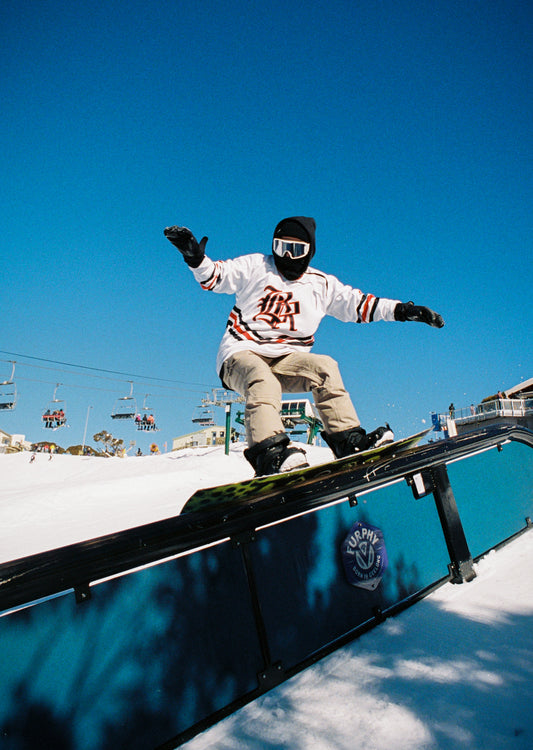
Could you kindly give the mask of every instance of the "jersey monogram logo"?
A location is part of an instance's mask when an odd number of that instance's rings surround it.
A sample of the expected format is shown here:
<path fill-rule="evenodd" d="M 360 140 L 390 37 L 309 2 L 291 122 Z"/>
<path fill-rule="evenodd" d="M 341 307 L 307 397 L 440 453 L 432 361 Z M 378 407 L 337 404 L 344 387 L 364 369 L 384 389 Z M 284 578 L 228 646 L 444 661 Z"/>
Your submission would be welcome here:
<path fill-rule="evenodd" d="M 300 313 L 300 302 L 293 300 L 293 293 L 280 291 L 270 285 L 265 288 L 266 295 L 260 299 L 259 306 L 259 312 L 254 316 L 253 320 L 262 320 L 268 323 L 273 329 L 277 329 L 283 325 L 288 325 L 291 332 L 296 330 L 294 316 Z"/>

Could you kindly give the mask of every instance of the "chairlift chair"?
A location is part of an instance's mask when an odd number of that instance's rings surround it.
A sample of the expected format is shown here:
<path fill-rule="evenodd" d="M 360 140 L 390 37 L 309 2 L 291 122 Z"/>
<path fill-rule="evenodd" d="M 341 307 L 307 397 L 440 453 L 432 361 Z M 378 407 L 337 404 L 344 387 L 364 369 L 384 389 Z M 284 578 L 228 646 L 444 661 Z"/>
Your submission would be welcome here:
<path fill-rule="evenodd" d="M 214 414 L 213 410 L 208 408 L 204 406 L 201 406 L 196 409 L 191 421 L 194 423 L 204 427 L 211 426 L 215 426 Z"/>
<path fill-rule="evenodd" d="M 67 426 L 66 409 L 66 405 L 64 400 L 56 398 L 57 390 L 61 384 L 57 383 L 54 391 L 53 396 L 42 416 L 43 426 L 46 429 L 54 430 Z"/>
<path fill-rule="evenodd" d="M 137 413 L 137 406 L 135 397 L 133 395 L 133 381 L 128 381 L 130 384 L 130 391 L 129 395 L 117 398 L 111 416 L 112 419 L 118 419 L 123 420 L 130 419 L 134 419 Z"/>
<path fill-rule="evenodd" d="M 12 410 L 16 407 L 17 395 L 16 384 L 14 380 L 15 362 L 12 362 L 12 370 L 10 378 L 0 383 L 0 410 Z"/>
<path fill-rule="evenodd" d="M 150 394 L 146 394 L 143 402 L 142 413 L 144 414 L 136 413 L 135 420 L 137 430 L 146 431 L 159 431 L 159 429 L 156 425 L 154 414 L 152 409 L 147 404 L 147 400 Z"/>

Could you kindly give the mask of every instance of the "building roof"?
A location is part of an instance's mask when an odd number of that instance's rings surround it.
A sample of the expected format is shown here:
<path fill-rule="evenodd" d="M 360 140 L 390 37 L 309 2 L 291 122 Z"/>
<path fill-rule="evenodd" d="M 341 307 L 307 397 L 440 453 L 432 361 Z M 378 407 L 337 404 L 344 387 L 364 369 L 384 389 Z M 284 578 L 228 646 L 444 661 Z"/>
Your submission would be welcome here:
<path fill-rule="evenodd" d="M 533 377 L 504 391 L 505 397 L 513 397 L 518 398 L 533 397 Z M 483 398 L 483 402 L 494 400 L 498 398 L 498 394 Z"/>
<path fill-rule="evenodd" d="M 515 396 L 519 395 L 524 396 L 529 394 L 533 395 L 533 378 L 531 378 L 526 381 L 524 381 L 510 389 L 507 389 L 505 392 L 507 396 Z"/>

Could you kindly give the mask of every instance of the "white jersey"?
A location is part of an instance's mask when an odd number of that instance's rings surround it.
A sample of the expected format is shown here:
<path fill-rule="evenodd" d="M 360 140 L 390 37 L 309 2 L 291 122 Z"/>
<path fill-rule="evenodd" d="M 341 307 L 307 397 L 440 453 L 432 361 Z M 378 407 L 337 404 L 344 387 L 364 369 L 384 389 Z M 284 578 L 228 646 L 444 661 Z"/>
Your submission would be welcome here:
<path fill-rule="evenodd" d="M 258 253 L 241 256 L 230 260 L 214 262 L 206 256 L 198 268 L 191 270 L 203 289 L 219 293 L 234 294 L 236 298 L 218 352 L 216 365 L 219 375 L 226 359 L 238 351 L 250 350 L 266 357 L 277 357 L 297 351 L 309 352 L 313 346 L 315 333 L 323 317 L 329 315 L 346 322 L 366 323 L 380 320 L 393 321 L 397 301 L 366 294 L 340 282 L 336 277 L 309 267 L 299 279 L 290 282 L 277 270 L 273 257 Z"/>

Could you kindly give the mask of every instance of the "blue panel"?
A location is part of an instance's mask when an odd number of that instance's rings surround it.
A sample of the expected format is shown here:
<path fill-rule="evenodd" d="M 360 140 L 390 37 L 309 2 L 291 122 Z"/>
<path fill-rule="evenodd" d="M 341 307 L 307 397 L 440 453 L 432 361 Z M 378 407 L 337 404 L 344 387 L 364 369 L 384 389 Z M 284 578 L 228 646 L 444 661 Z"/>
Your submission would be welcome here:
<path fill-rule="evenodd" d="M 385 609 L 447 575 L 449 558 L 432 496 L 416 501 L 405 481 L 360 496 L 358 506 L 351 508 L 347 501 L 257 532 L 257 544 L 251 546 L 258 591 L 264 615 L 273 661 L 280 660 L 285 668 L 290 668 L 319 649 L 372 618 L 374 608 Z M 358 520 L 365 521 L 381 529 L 384 536 L 389 565 L 379 586 L 373 592 L 348 584 L 341 561 L 341 545 L 352 526 Z"/>
<path fill-rule="evenodd" d="M 503 446 L 501 451 L 495 448 L 448 465 L 448 473 L 471 554 L 476 557 L 514 534 L 524 527 L 526 516 L 533 517 L 533 450 L 528 446 L 518 442 L 512 442 Z"/>
<path fill-rule="evenodd" d="M 12 749 L 51 747 L 58 750 L 114 750 L 118 747 L 143 750 L 157 746 L 223 706 L 257 687 L 256 674 L 263 668 L 241 556 L 228 543 L 191 556 L 170 561 L 91 587 L 92 599 L 76 605 L 73 592 L 0 618 L 1 668 L 0 737 Z"/>

